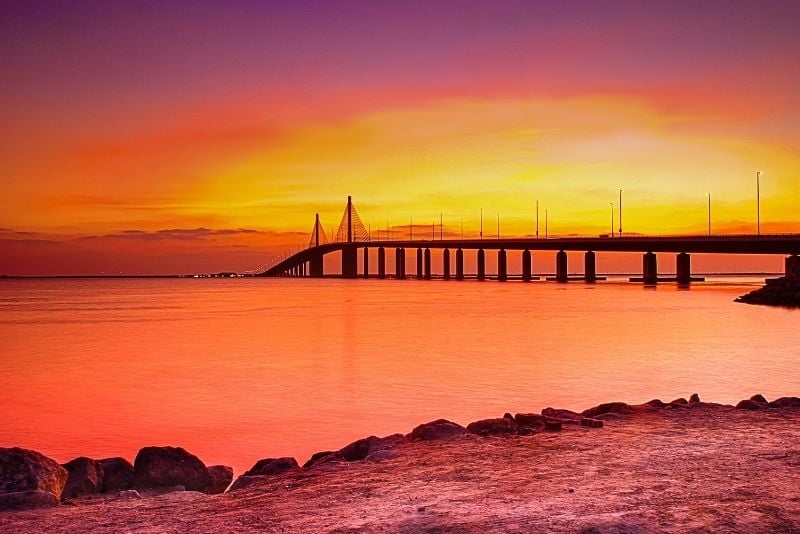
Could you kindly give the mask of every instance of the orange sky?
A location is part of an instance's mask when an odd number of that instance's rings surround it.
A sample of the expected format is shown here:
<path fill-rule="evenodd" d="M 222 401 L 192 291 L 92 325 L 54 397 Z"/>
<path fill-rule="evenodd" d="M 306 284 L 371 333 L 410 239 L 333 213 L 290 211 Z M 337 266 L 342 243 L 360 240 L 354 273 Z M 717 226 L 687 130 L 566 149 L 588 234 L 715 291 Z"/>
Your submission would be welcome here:
<path fill-rule="evenodd" d="M 658 3 L 620 2 L 604 9 L 584 1 L 558 7 L 533 2 L 477 3 L 457 12 L 439 3 L 409 3 L 400 9 L 389 4 L 356 2 L 340 9 L 310 1 L 301 9 L 263 2 L 232 7 L 174 2 L 163 5 L 146 3 L 133 14 L 123 7 L 89 3 L 80 8 L 18 6 L 2 24 L 3 71 L 17 73 L 1 82 L 0 170 L 4 193 L 0 199 L 0 274 L 192 272 L 253 269 L 290 248 L 306 245 L 316 211 L 327 229 L 338 224 L 348 194 L 352 195 L 362 218 L 376 232 L 387 225 L 429 224 L 442 214 L 449 231 L 476 234 L 481 207 L 492 228 L 499 213 L 503 236 L 533 233 L 536 199 L 548 211 L 551 235 L 608 233 L 611 205 L 624 188 L 625 231 L 653 234 L 706 232 L 707 193 L 711 193 L 714 233 L 755 232 L 755 172 L 762 170 L 762 232 L 800 232 L 800 108 L 800 38 L 791 23 L 800 13 L 797 3 L 725 3 L 726 11 L 685 3 L 670 7 L 669 18 Z"/>

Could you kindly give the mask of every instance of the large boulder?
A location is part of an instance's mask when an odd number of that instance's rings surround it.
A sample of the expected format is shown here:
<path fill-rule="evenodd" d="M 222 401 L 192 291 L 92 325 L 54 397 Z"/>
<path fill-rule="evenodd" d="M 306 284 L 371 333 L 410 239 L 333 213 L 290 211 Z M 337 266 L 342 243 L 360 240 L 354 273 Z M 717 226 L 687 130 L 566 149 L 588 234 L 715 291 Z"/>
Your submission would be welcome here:
<path fill-rule="evenodd" d="M 769 406 L 775 408 L 800 408 L 800 398 L 796 397 L 781 397 L 769 403 Z"/>
<path fill-rule="evenodd" d="M 237 478 L 235 482 L 231 486 L 229 491 L 234 491 L 246 488 L 252 486 L 256 485 L 260 485 L 269 481 L 271 477 L 263 475 L 258 475 L 252 476 L 242 475 Z"/>
<path fill-rule="evenodd" d="M 746 399 L 741 401 L 736 405 L 735 409 L 744 409 L 753 411 L 766 409 L 769 405 L 765 403 L 756 402 L 751 399 Z"/>
<path fill-rule="evenodd" d="M 216 494 L 223 493 L 231 483 L 233 479 L 233 471 L 232 467 L 221 465 L 208 466 L 208 470 L 212 480 L 212 482 L 210 486 L 204 490 L 205 493 L 212 494 Z"/>
<path fill-rule="evenodd" d="M 57 506 L 60 500 L 52 493 L 48 491 L 38 490 L 4 493 L 0 494 L 0 511 L 9 510 L 17 510 Z"/>
<path fill-rule="evenodd" d="M 611 402 L 602 404 L 584 411 L 581 413 L 585 417 L 594 418 L 608 414 L 628 414 L 633 412 L 633 408 L 628 404 L 621 402 Z"/>
<path fill-rule="evenodd" d="M 138 489 L 163 488 L 181 486 L 190 491 L 202 491 L 211 485 L 212 479 L 207 468 L 200 459 L 179 447 L 145 447 L 138 452 L 134 462 L 134 487 Z"/>
<path fill-rule="evenodd" d="M 63 492 L 68 476 L 67 470 L 51 459 L 35 451 L 14 447 L 12 448 L 0 448 L 0 494 L 24 493 L 28 495 L 19 495 L 11 497 L 5 497 L 6 506 L 25 501 L 30 505 L 42 506 L 51 505 L 53 501 L 46 496 L 29 493 L 41 491 L 48 492 L 53 495 L 57 504 Z"/>
<path fill-rule="evenodd" d="M 274 475 L 281 474 L 290 471 L 299 471 L 300 467 L 295 459 L 291 457 L 283 457 L 281 458 L 269 458 L 258 460 L 251 469 L 245 472 L 243 476 Z"/>
<path fill-rule="evenodd" d="M 364 460 L 377 453 L 389 451 L 401 445 L 407 441 L 405 437 L 401 434 L 394 434 L 383 438 L 375 436 L 371 436 L 358 440 L 347 445 L 335 453 L 339 457 L 347 462 Z"/>
<path fill-rule="evenodd" d="M 545 416 L 545 418 L 552 418 L 564 420 L 570 419 L 578 421 L 583 417 L 581 414 L 567 409 L 558 409 L 549 407 L 542 410 L 542 416 Z M 531 416 L 536 415 L 534 414 L 530 414 Z"/>
<path fill-rule="evenodd" d="M 466 434 L 466 429 L 462 426 L 450 421 L 444 419 L 441 419 L 422 424 L 414 428 L 407 438 L 412 441 L 421 440 L 425 441 L 447 439 L 458 437 Z"/>
<path fill-rule="evenodd" d="M 72 498 L 99 493 L 102 489 L 103 481 L 103 468 L 100 463 L 92 459 L 85 457 L 80 457 L 63 464 L 68 473 L 68 479 L 61 497 L 62 500 Z"/>
<path fill-rule="evenodd" d="M 518 427 L 514 419 L 504 418 L 493 418 L 480 420 L 470 423 L 466 428 L 467 431 L 473 434 L 484 436 L 495 435 L 512 435 L 518 433 Z"/>
<path fill-rule="evenodd" d="M 128 490 L 133 487 L 134 471 L 134 466 L 126 459 L 119 457 L 114 457 L 98 460 L 98 462 L 103 470 L 103 479 L 102 492 L 112 492 Z"/>
<path fill-rule="evenodd" d="M 303 464 L 303 469 L 307 469 L 311 467 L 316 464 L 320 463 L 324 460 L 325 461 L 332 460 L 337 453 L 336 451 L 320 451 L 313 454 L 308 461 Z M 339 461 L 343 461 L 343 459 L 337 457 L 336 460 Z"/>

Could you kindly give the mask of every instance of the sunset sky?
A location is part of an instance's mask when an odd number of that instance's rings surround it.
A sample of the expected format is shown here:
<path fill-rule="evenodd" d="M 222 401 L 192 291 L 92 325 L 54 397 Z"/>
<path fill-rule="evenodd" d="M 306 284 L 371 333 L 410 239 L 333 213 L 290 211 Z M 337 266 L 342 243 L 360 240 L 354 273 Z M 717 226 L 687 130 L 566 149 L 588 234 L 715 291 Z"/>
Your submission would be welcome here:
<path fill-rule="evenodd" d="M 402 1 L 195 1 L 6 2 L 0 24 L 0 274 L 186 272 L 252 269 L 290 248 L 307 245 L 316 211 L 327 229 L 338 224 L 348 193 L 373 231 L 414 221 L 428 226 L 442 214 L 449 231 L 477 234 L 480 208 L 492 222 L 499 213 L 503 235 L 525 235 L 535 231 L 535 202 L 548 209 L 551 234 L 596 234 L 610 231 L 610 205 L 624 188 L 625 230 L 642 233 L 705 233 L 709 192 L 715 233 L 755 232 L 757 171 L 762 170 L 762 231 L 800 233 L 800 2 L 794 1 Z"/>

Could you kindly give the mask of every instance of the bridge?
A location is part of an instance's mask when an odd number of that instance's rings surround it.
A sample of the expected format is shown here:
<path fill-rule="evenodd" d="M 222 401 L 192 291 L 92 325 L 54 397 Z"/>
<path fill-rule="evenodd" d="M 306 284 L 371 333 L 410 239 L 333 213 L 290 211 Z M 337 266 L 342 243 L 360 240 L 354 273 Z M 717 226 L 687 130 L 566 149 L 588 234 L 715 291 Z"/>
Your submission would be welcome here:
<path fill-rule="evenodd" d="M 302 250 L 263 270 L 257 276 L 292 276 L 320 278 L 324 276 L 324 255 L 336 252 L 341 252 L 341 278 L 358 278 L 359 250 L 362 257 L 362 277 L 406 279 L 406 251 L 416 249 L 416 279 L 432 279 L 431 264 L 431 249 L 442 249 L 442 279 L 465 280 L 464 261 L 465 251 L 476 251 L 476 279 L 486 280 L 486 250 L 497 250 L 497 281 L 508 281 L 508 251 L 521 251 L 521 280 L 528 281 L 540 278 L 533 276 L 533 251 L 556 251 L 554 282 L 566 282 L 578 278 L 587 282 L 601 280 L 596 268 L 596 253 L 601 252 L 617 252 L 642 253 L 642 276 L 630 280 L 650 284 L 671 280 L 684 285 L 701 279 L 691 274 L 691 253 L 787 255 L 785 265 L 787 275 L 800 276 L 800 234 L 770 235 L 668 236 L 569 237 L 473 239 L 444 238 L 441 229 L 437 240 L 434 224 L 429 239 L 371 240 L 349 197 L 348 202 L 333 243 L 328 241 L 317 214 L 308 249 Z M 658 254 L 675 254 L 676 276 L 662 278 L 658 273 Z M 568 276 L 568 252 L 584 252 L 584 274 L 579 277 Z M 394 248 L 395 265 L 391 275 L 386 266 L 386 250 Z M 371 271 L 369 249 L 377 249 L 377 269 Z M 451 253 L 454 249 L 454 263 Z"/>

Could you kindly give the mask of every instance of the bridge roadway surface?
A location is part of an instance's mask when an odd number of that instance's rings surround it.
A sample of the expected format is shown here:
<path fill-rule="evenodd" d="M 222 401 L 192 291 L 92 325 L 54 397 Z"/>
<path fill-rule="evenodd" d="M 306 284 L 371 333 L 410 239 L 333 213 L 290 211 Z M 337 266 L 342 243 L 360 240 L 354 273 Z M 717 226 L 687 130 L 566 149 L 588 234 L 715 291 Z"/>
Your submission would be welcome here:
<path fill-rule="evenodd" d="M 348 249 L 371 248 L 439 249 L 494 250 L 568 251 L 664 253 L 753 254 L 800 255 L 800 234 L 760 235 L 746 235 L 704 236 L 666 236 L 582 237 L 534 238 L 411 240 L 387 240 L 329 243 L 303 250 L 270 267 L 260 276 L 275 276 L 321 255 Z"/>

